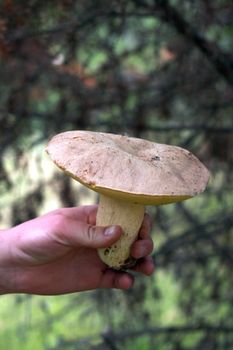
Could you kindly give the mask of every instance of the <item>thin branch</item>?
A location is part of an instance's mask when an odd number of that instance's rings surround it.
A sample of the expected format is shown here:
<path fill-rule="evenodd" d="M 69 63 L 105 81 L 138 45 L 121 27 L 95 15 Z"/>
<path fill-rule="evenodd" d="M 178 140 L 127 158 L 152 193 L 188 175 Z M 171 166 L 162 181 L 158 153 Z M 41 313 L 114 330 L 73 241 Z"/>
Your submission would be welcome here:
<path fill-rule="evenodd" d="M 37 29 L 31 28 L 23 28 L 15 30 L 8 32 L 5 38 L 9 43 L 20 40 L 24 40 L 32 37 L 39 36 L 46 36 L 54 34 L 61 33 L 59 32 L 66 33 L 72 31 L 81 29 L 91 24 L 93 24 L 98 17 L 99 16 L 95 13 L 91 13 L 85 18 L 81 20 L 77 19 L 72 21 L 67 22 L 63 22 L 51 27 L 47 28 L 40 29 L 36 28 Z"/>
<path fill-rule="evenodd" d="M 232 227 L 233 223 L 233 217 L 231 212 L 227 214 L 223 214 L 215 218 L 211 219 L 204 223 L 199 223 L 190 229 L 176 237 L 172 238 L 169 238 L 169 241 L 165 242 L 156 253 L 154 257 L 156 265 L 163 265 L 164 256 L 176 253 L 177 249 L 178 249 L 186 245 L 193 245 L 199 241 L 204 240 L 210 242 L 217 253 L 223 259 L 231 266 L 233 266 L 233 258 L 228 249 L 226 254 L 225 250 L 221 250 L 221 246 L 215 241 L 214 236 L 218 235 L 224 235 L 226 231 L 227 227 Z M 160 261 L 162 258 L 162 262 Z M 221 217 L 221 219 L 218 218 Z"/>
<path fill-rule="evenodd" d="M 217 134 L 229 134 L 233 133 L 233 125 L 219 127 L 203 124 L 174 124 L 158 125 L 154 126 L 147 123 L 144 127 L 144 131 L 162 132 L 183 131 L 189 131 L 187 130 L 194 131 L 203 132 Z M 54 119 L 54 114 L 37 112 L 38 111 L 32 111 L 27 113 L 28 118 L 34 118 L 36 117 L 46 119 Z M 90 127 L 103 127 L 101 126 L 117 127 L 118 123 L 112 120 L 110 121 L 100 121 L 98 120 L 94 123 L 90 121 Z M 134 122 L 129 121 L 130 118 L 127 118 L 128 122 L 126 122 L 126 127 L 130 128 L 134 131 Z M 5 114 L 11 114 L 18 115 L 17 111 L 8 112 L 4 109 L 0 109 L 0 113 Z M 58 120 L 60 116 L 56 116 Z M 72 118 L 70 115 L 70 121 Z M 102 107 L 100 106 L 94 106 L 97 107 Z"/>
<path fill-rule="evenodd" d="M 154 336 L 165 334 L 170 336 L 172 335 L 204 332 L 215 336 L 221 334 L 233 334 L 233 327 L 226 325 L 219 325 L 201 324 L 199 325 L 187 325 L 181 326 L 159 327 L 153 327 L 143 328 L 139 330 L 129 330 L 118 332 L 109 331 L 98 335 L 105 341 L 100 343 L 96 343 L 96 345 L 92 345 L 92 340 L 97 338 L 97 334 L 93 337 L 89 337 L 81 339 L 72 340 L 66 341 L 68 340 L 61 339 L 56 345 L 56 347 L 49 348 L 49 350 L 53 350 L 62 348 L 63 349 L 69 346 L 69 347 L 74 346 L 80 349 L 84 344 L 86 349 L 104 349 L 106 344 L 105 339 L 111 339 L 111 345 L 114 341 L 114 347 L 110 347 L 110 349 L 118 349 L 115 343 L 118 342 L 118 343 L 129 339 L 136 338 L 147 335 Z"/>
<path fill-rule="evenodd" d="M 40 36 L 46 36 L 59 33 L 64 33 L 72 31 L 81 29 L 89 25 L 89 24 L 93 25 L 94 21 L 105 18 L 130 17 L 137 17 L 141 18 L 146 17 L 155 17 L 151 11 L 135 12 L 120 12 L 112 10 L 99 12 L 96 11 L 85 18 L 81 20 L 77 19 L 67 22 L 63 22 L 55 25 L 51 27 L 42 29 L 26 28 L 14 30 L 8 33 L 5 38 L 8 42 L 12 42 L 20 40 L 24 40 L 31 37 Z"/>
<path fill-rule="evenodd" d="M 218 47 L 213 45 L 208 41 L 193 27 L 179 14 L 173 6 L 171 6 L 167 0 L 162 0 L 164 1 L 159 1 L 161 9 L 163 9 L 163 14 L 161 18 L 168 23 L 174 26 L 179 33 L 183 35 L 199 48 L 199 49 L 208 59 L 212 63 L 215 68 L 225 79 L 229 83 L 233 86 L 233 62 L 232 58 L 228 53 L 224 52 Z"/>
<path fill-rule="evenodd" d="M 138 330 L 134 331 L 130 331 L 130 330 L 124 332 L 114 333 L 110 332 L 109 336 L 110 336 L 112 340 L 119 341 L 121 341 L 130 338 L 134 338 L 139 337 L 145 335 L 170 334 L 186 333 L 203 332 L 210 332 L 214 334 L 225 333 L 225 334 L 229 333 L 233 333 L 233 328 L 232 326 L 222 325 L 212 325 L 204 324 L 202 325 L 191 325 L 179 326 L 161 327 L 157 327 L 145 328 Z"/>
<path fill-rule="evenodd" d="M 104 344 L 106 344 L 110 350 L 119 350 L 118 346 L 115 344 L 115 340 L 116 339 L 112 338 L 112 333 L 110 332 L 105 332 L 107 333 L 103 333 L 102 336 Z"/>
<path fill-rule="evenodd" d="M 147 5 L 145 1 L 135 0 L 134 2 L 141 7 L 148 9 L 149 8 L 155 12 L 153 13 L 163 21 L 175 28 L 177 32 L 185 37 L 195 45 L 207 58 L 212 64 L 215 68 L 218 73 L 231 85 L 233 85 L 233 60 L 231 55 L 225 52 L 218 47 L 207 40 L 199 33 L 197 29 L 193 27 L 190 23 L 183 18 L 181 14 L 177 11 L 175 7 L 170 4 L 168 0 L 154 0 L 154 4 L 152 7 Z"/>

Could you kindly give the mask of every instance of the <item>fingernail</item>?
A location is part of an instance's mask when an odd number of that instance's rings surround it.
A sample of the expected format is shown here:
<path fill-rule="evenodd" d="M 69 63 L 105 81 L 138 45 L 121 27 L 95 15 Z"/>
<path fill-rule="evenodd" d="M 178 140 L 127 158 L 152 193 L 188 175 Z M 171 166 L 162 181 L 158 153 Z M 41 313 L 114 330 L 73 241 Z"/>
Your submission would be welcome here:
<path fill-rule="evenodd" d="M 111 236 L 115 234 L 116 232 L 116 226 L 109 226 L 111 227 L 107 227 L 104 232 L 104 235 L 107 236 Z"/>

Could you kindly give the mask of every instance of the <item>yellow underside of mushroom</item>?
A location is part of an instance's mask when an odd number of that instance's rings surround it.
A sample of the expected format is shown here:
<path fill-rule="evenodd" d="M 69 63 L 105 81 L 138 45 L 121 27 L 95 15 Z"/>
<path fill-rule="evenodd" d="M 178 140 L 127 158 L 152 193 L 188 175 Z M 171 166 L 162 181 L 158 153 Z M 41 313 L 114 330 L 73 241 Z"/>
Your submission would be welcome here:
<path fill-rule="evenodd" d="M 150 195 L 131 193 L 127 192 L 123 192 L 118 190 L 108 188 L 104 188 L 96 186 L 87 186 L 91 189 L 106 196 L 129 202 L 129 201 L 134 203 L 146 205 L 159 205 L 177 202 L 182 201 L 186 199 L 191 198 L 191 196 L 161 195 L 154 196 Z"/>
<path fill-rule="evenodd" d="M 182 201 L 190 198 L 193 196 L 187 195 L 153 195 L 137 193 L 129 192 L 125 192 L 115 189 L 104 187 L 99 186 L 95 184 L 89 184 L 83 181 L 83 180 L 64 169 L 64 168 L 60 167 L 65 173 L 74 179 L 90 189 L 94 191 L 109 197 L 129 202 L 146 205 L 159 205 L 173 203 Z"/>

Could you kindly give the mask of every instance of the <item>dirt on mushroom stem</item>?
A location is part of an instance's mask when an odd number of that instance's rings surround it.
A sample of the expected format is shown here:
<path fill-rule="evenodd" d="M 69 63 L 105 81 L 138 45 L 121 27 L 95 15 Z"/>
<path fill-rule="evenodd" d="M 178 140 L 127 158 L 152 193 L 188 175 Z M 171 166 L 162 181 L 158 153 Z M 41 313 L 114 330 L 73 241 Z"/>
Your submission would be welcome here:
<path fill-rule="evenodd" d="M 130 248 L 133 242 L 137 239 L 140 228 L 144 217 L 145 209 L 144 205 L 133 203 L 128 202 L 102 195 L 100 195 L 100 199 L 99 204 L 97 215 L 97 225 L 101 226 L 116 225 L 121 226 L 123 233 L 119 240 L 110 247 L 104 248 L 98 250 L 99 255 L 102 261 L 112 268 L 117 269 L 125 269 L 131 267 L 136 261 L 130 257 Z"/>

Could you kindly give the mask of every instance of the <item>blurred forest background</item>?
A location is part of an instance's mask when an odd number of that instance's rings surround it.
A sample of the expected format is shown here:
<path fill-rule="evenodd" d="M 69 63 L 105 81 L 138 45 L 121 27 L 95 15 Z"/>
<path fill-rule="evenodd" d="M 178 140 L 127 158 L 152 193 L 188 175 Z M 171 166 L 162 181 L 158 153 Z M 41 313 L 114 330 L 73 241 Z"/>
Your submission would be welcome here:
<path fill-rule="evenodd" d="M 153 238 L 155 243 L 154 258 L 157 272 L 151 279 L 139 276 L 133 290 L 123 292 L 102 290 L 65 296 L 49 297 L 18 295 L 0 296 L 0 349 L 25 350 L 83 349 L 88 350 L 152 349 L 161 350 L 233 350 L 233 150 L 233 0 L 118 0 L 108 1 L 72 0 L 50 1 L 1 0 L 0 5 L 0 193 L 1 197 L 0 228 L 12 226 L 58 207 L 94 203 L 97 197 L 55 169 L 43 150 L 53 134 L 67 130 L 78 129 L 120 133 L 185 147 L 198 156 L 211 172 L 211 179 L 207 191 L 198 197 L 183 203 L 148 209 L 154 220 Z"/>

